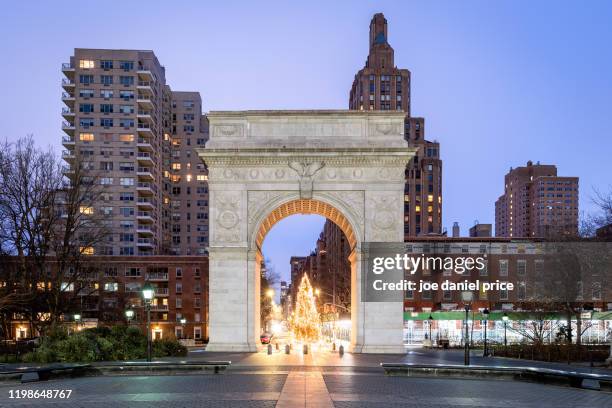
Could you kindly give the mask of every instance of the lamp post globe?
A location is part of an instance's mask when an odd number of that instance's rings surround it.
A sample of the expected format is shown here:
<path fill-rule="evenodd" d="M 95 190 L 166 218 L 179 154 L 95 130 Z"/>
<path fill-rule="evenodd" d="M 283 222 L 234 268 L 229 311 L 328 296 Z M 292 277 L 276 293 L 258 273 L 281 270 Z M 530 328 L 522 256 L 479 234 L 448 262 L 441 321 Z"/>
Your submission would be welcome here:
<path fill-rule="evenodd" d="M 147 360 L 149 363 L 152 359 L 152 336 L 150 324 L 151 322 L 151 317 L 150 313 L 151 307 L 151 303 L 154 296 L 154 289 L 152 285 L 147 281 L 143 287 L 142 292 L 144 300 L 147 319 L 147 324 L 146 328 L 147 332 Z"/>
<path fill-rule="evenodd" d="M 146 301 L 150 301 L 153 299 L 154 293 L 154 289 L 152 285 L 148 282 L 143 286 L 142 292 L 144 300 Z"/>

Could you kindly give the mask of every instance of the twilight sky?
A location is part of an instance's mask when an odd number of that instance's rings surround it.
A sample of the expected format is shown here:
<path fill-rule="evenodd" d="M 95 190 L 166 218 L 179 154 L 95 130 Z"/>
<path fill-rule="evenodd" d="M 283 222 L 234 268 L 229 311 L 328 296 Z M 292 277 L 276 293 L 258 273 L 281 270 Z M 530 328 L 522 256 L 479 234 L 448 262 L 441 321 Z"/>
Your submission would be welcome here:
<path fill-rule="evenodd" d="M 426 117 L 426 138 L 440 140 L 443 163 L 443 224 L 449 228 L 457 220 L 465 233 L 474 220 L 494 223 L 494 202 L 503 190 L 503 176 L 511 166 L 523 165 L 529 160 L 558 165 L 559 175 L 580 176 L 581 209 L 590 211 L 593 188 L 612 189 L 610 162 L 612 147 L 612 2 L 600 0 L 585 2 L 556 0 L 540 1 L 369 1 L 239 2 L 161 1 L 133 2 L 105 0 L 102 4 L 80 5 L 72 1 L 10 3 L 2 8 L 0 81 L 2 86 L 0 136 L 10 140 L 32 132 L 40 142 L 61 149 L 61 63 L 68 61 L 74 47 L 152 49 L 166 68 L 167 79 L 173 90 L 192 90 L 201 92 L 205 110 L 276 109 L 343 109 L 348 107 L 348 95 L 355 72 L 363 66 L 368 50 L 368 25 L 374 12 L 384 12 L 389 24 L 389 41 L 395 50 L 396 66 L 412 71 L 412 115 Z M 279 225 L 266 240 L 267 256 L 274 260 L 277 270 L 288 270 L 289 243 L 293 241 L 279 232 L 284 228 L 306 243 L 302 254 L 312 248 L 320 226 L 298 216 Z M 309 222 L 307 230 L 298 229 Z"/>

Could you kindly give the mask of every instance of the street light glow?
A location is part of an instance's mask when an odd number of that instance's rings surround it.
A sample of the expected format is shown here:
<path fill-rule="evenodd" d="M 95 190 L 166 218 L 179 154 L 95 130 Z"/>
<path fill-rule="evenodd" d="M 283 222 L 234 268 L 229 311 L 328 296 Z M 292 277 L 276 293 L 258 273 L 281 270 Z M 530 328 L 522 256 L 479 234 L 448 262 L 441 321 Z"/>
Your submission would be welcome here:
<path fill-rule="evenodd" d="M 142 290 L 143 295 L 144 299 L 148 301 L 152 299 L 154 295 L 154 289 L 150 283 L 148 281 L 144 286 Z"/>

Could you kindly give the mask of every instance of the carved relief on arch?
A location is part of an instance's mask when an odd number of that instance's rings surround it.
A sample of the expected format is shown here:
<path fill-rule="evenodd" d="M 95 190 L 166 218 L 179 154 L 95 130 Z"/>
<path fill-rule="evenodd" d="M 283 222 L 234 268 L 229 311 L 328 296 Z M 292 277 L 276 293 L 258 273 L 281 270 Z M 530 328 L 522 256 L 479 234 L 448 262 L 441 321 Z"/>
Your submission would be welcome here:
<path fill-rule="evenodd" d="M 241 229 L 240 203 L 241 197 L 241 192 L 220 192 L 216 194 L 214 205 L 215 212 L 214 219 L 215 224 L 213 241 L 221 243 L 235 243 L 240 241 Z"/>
<path fill-rule="evenodd" d="M 401 238 L 401 231 L 403 231 L 403 211 L 401 197 L 400 195 L 388 192 L 375 192 L 368 194 L 366 205 L 367 218 L 369 229 L 369 235 L 365 240 L 377 242 L 394 242 Z"/>

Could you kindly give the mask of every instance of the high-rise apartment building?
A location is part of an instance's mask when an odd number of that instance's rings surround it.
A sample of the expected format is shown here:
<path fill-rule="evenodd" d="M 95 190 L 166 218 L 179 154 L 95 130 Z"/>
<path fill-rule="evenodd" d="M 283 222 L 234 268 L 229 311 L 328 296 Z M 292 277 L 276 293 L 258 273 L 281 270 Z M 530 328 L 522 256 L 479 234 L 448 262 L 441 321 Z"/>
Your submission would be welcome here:
<path fill-rule="evenodd" d="M 176 255 L 205 255 L 208 243 L 208 194 L 207 171 L 204 164 L 193 148 L 203 148 L 207 138 L 207 120 L 202 116 L 201 99 L 198 92 L 171 92 L 171 143 L 170 156 L 167 165 L 169 169 L 168 177 L 164 179 L 164 191 L 170 193 L 170 222 L 171 236 L 170 253 Z"/>
<path fill-rule="evenodd" d="M 395 66 L 393 48 L 388 44 L 387 22 L 382 12 L 374 15 L 370 24 L 369 47 L 369 54 L 364 67 L 355 76 L 350 93 L 349 109 L 358 110 L 394 110 L 406 112 L 405 129 L 405 136 L 410 145 L 418 149 L 415 158 L 408 166 L 406 172 L 405 207 L 405 238 L 429 234 L 441 234 L 442 200 L 442 166 L 439 143 L 425 140 L 424 118 L 411 116 L 410 71 L 406 69 L 400 69 Z"/>
<path fill-rule="evenodd" d="M 526 166 L 512 169 L 505 176 L 505 183 L 504 194 L 498 198 L 495 204 L 495 236 L 500 237 L 536 237 L 549 238 L 561 236 L 575 236 L 578 232 L 578 177 L 563 177 L 557 176 L 557 167 L 552 165 L 533 164 L 530 160 Z"/>
<path fill-rule="evenodd" d="M 68 176 L 78 162 L 83 171 L 103 186 L 104 193 L 98 207 L 84 210 L 103 212 L 110 233 L 105 243 L 94 249 L 96 255 L 151 255 L 172 253 L 179 254 L 204 254 L 207 243 L 207 219 L 208 192 L 206 170 L 192 148 L 204 144 L 206 137 L 206 122 L 202 115 L 200 95 L 194 92 L 172 92 L 165 79 L 165 70 L 152 51 L 88 49 L 75 49 L 74 55 L 61 67 L 64 74 L 62 99 L 66 106 L 62 112 L 65 122 L 61 125 L 66 135 L 63 139 L 64 151 L 63 156 L 69 165 L 66 170 Z"/>

